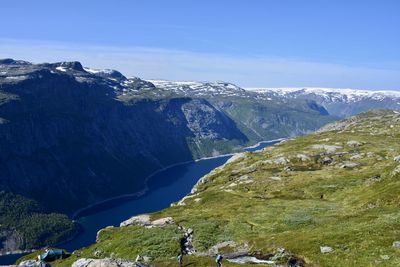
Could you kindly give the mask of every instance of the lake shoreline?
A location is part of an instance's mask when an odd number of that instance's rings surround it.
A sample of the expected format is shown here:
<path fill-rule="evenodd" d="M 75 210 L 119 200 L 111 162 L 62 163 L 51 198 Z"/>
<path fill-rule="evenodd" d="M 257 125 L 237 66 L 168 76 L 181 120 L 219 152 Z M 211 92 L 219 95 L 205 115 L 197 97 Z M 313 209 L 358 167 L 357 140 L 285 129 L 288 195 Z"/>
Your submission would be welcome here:
<path fill-rule="evenodd" d="M 109 198 L 96 202 L 78 210 L 74 212 L 70 219 L 77 220 L 84 216 L 78 216 L 82 213 L 95 207 L 109 202 L 126 199 L 137 198 L 142 196 L 146 194 L 149 190 L 148 183 L 150 179 L 159 173 L 171 168 L 189 163 L 218 158 L 230 156 L 240 153 L 245 152 L 243 151 L 239 152 L 236 152 L 209 157 L 205 157 L 198 159 L 185 161 L 172 164 L 157 170 L 145 178 L 144 183 L 144 187 L 142 190 L 129 194 L 120 195 L 115 197 Z M 242 150 L 250 149 L 255 148 L 259 146 L 264 143 L 278 142 L 287 139 L 285 138 L 274 139 L 265 141 L 261 141 L 253 145 L 247 147 L 243 147 Z"/>
<path fill-rule="evenodd" d="M 119 201 L 123 202 L 137 199 L 144 195 L 148 192 L 150 192 L 149 182 L 151 178 L 162 172 L 177 166 L 209 160 L 232 156 L 236 154 L 246 152 L 246 149 L 254 149 L 263 144 L 274 143 L 278 143 L 281 141 L 285 140 L 284 138 L 275 139 L 266 141 L 262 141 L 252 146 L 244 147 L 238 152 L 230 153 L 216 156 L 208 157 L 176 163 L 165 167 L 154 172 L 150 175 L 146 177 L 145 182 L 146 186 L 141 190 L 135 193 L 122 195 L 94 203 L 84 208 L 80 209 L 75 212 L 72 219 L 76 221 L 80 218 L 94 214 L 98 212 L 96 211 L 86 214 L 82 214 L 86 211 L 89 211 L 97 206 L 100 207 L 106 203 L 111 203 L 111 205 L 113 201 L 118 201 L 116 206 L 120 204 Z M 11 256 L 13 255 L 21 257 L 26 254 L 35 251 L 40 250 L 41 248 L 27 252 L 17 251 L 7 252 L 0 256 Z M 59 242 L 56 246 L 64 244 L 74 240 L 82 234 L 81 232 L 75 234 L 71 237 L 66 240 Z M 100 208 L 101 211 L 103 208 Z"/>

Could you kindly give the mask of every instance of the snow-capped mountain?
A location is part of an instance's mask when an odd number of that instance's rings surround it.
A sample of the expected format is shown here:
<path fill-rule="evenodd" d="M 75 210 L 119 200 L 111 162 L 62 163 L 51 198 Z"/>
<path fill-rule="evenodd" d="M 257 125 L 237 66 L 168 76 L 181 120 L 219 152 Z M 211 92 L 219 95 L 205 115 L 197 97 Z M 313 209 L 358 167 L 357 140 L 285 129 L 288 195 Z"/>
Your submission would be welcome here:
<path fill-rule="evenodd" d="M 276 97 L 286 99 L 305 99 L 312 100 L 326 108 L 330 114 L 342 117 L 347 117 L 361 112 L 379 108 L 400 109 L 400 91 L 376 91 L 352 89 L 324 88 L 246 88 L 250 91 L 256 92 L 271 97 Z"/>
<path fill-rule="evenodd" d="M 197 96 L 217 96 L 243 96 L 247 95 L 246 90 L 234 84 L 220 81 L 214 82 L 185 81 L 179 81 L 157 80 L 147 80 L 157 87 L 165 90 L 169 90 L 181 95 L 190 96 L 196 95 Z"/>

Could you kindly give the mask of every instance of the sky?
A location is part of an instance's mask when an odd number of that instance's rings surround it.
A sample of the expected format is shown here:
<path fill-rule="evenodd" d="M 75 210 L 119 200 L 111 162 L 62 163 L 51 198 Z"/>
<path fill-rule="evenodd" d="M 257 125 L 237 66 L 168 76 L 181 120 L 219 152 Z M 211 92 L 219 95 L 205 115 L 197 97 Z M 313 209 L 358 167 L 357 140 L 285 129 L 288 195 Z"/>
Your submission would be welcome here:
<path fill-rule="evenodd" d="M 85 66 L 96 68 L 108 68 L 117 69 L 127 76 L 135 76 L 147 79 L 229 81 L 244 87 L 323 87 L 400 90 L 400 1 L 396 0 L 203 0 L 122 0 L 106 1 L 100 0 L 3 0 L 1 4 L 0 58 L 12 58 L 36 62 L 80 61 Z"/>

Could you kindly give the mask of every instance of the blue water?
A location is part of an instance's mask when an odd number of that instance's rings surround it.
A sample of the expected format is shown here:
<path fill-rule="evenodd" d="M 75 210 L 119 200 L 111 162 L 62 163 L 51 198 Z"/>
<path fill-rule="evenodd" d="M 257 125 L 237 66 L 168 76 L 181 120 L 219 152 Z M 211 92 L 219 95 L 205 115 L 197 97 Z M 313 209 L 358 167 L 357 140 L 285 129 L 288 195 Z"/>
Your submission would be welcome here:
<path fill-rule="evenodd" d="M 139 197 L 133 197 L 112 201 L 95 206 L 80 214 L 85 215 L 77 220 L 82 226 L 83 232 L 74 239 L 59 246 L 60 247 L 71 251 L 93 244 L 95 241 L 97 231 L 108 226 L 118 226 L 123 221 L 135 215 L 154 212 L 169 207 L 171 203 L 178 201 L 190 192 L 192 188 L 200 178 L 215 168 L 225 163 L 231 156 L 222 156 L 222 157 L 206 159 L 194 162 L 186 163 L 172 167 L 157 173 L 148 182 L 149 189 L 146 194 Z M 0 264 L 11 264 L 24 254 L 18 254 L 15 255 L 0 256 Z M 278 141 L 261 142 L 257 147 L 244 149 L 247 151 L 253 151 L 270 146 L 278 142 Z"/>

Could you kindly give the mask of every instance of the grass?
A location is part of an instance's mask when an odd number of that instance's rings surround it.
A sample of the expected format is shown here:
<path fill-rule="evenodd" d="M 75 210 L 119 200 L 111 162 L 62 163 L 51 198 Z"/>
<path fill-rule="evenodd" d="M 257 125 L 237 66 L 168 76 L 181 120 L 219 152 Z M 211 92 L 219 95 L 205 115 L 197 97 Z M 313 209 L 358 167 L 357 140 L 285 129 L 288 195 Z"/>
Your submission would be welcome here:
<path fill-rule="evenodd" d="M 153 219 L 172 216 L 177 224 L 194 229 L 193 243 L 196 249 L 204 252 L 220 242 L 232 240 L 239 246 L 247 245 L 250 253 L 271 254 L 282 248 L 306 262 L 306 266 L 400 266 L 400 250 L 392 247 L 393 242 L 400 239 L 400 175 L 392 172 L 400 164 L 392 159 L 400 153 L 400 116 L 390 111 L 379 113 L 369 113 L 358 116 L 354 125 L 346 129 L 318 133 L 294 139 L 269 148 L 261 152 L 249 153 L 240 160 L 232 162 L 206 176 L 203 183 L 197 185 L 197 194 L 185 200 L 183 205 L 176 205 L 151 215 Z M 98 243 L 79 251 L 81 257 L 118 257 L 132 259 L 138 254 L 151 256 L 151 264 L 157 266 L 175 266 L 175 257 L 179 250 L 179 240 L 182 235 L 175 226 L 149 229 L 134 226 L 123 228 L 116 228 L 104 230 Z M 188 266 L 214 266 L 213 257 L 190 256 L 184 258 Z M 323 144 L 341 146 L 334 153 L 312 148 L 316 144 Z M 54 266 L 68 266 L 79 257 L 74 255 L 68 259 L 54 263 Z M 333 253 L 325 254 L 320 253 L 320 246 L 329 246 L 335 249 Z M 355 162 L 359 166 L 352 168 L 341 168 L 343 162 Z M 332 163 L 327 165 L 321 163 L 319 159 L 327 156 L 332 158 Z M 290 162 L 284 164 L 275 164 L 272 160 L 283 157 Z M 362 141 L 362 145 L 353 147 L 346 144 L 351 140 Z M 244 174 L 250 176 L 251 182 L 239 184 Z M 302 162 L 296 154 L 306 154 L 310 159 Z M 224 266 L 247 266 L 228 263 Z M 374 180 L 370 177 L 380 175 L 380 180 Z M 355 155 L 363 155 L 356 159 L 351 158 Z"/>

